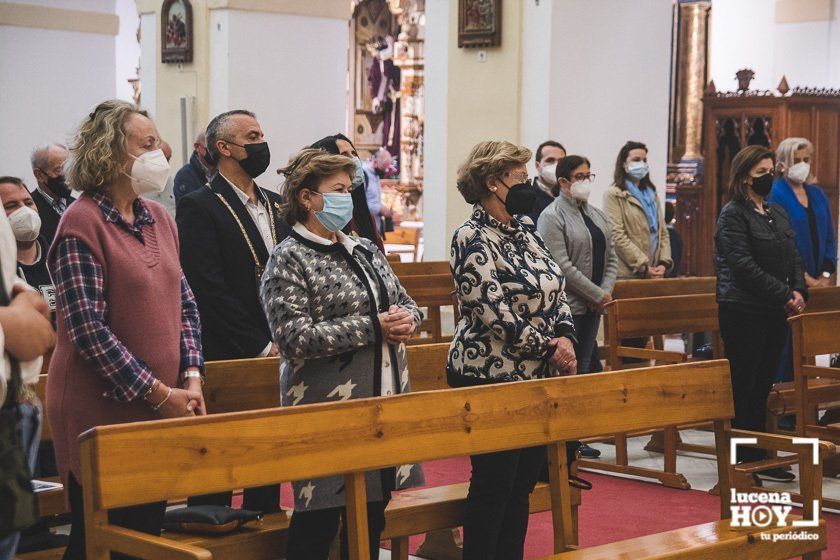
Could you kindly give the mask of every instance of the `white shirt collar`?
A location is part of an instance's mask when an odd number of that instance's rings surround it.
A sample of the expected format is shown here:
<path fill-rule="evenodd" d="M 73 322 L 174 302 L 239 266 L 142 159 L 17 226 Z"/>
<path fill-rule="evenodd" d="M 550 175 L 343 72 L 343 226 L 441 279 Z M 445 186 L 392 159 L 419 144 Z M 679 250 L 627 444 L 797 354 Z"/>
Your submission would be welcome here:
<path fill-rule="evenodd" d="M 299 234 L 303 238 L 316 243 L 327 246 L 333 245 L 333 242 L 312 232 L 300 222 L 298 222 L 293 226 L 293 230 Z M 338 242 L 344 246 L 349 253 L 352 253 L 354 249 L 359 243 L 358 241 L 340 231 L 336 232 Z"/>
<path fill-rule="evenodd" d="M 220 172 L 219 171 L 219 175 L 231 186 L 238 197 L 239 197 L 243 204 L 249 204 L 254 205 L 247 194 L 231 181 Z M 261 200 L 257 196 L 257 205 L 259 205 Z M 255 184 L 255 189 L 257 188 Z"/>

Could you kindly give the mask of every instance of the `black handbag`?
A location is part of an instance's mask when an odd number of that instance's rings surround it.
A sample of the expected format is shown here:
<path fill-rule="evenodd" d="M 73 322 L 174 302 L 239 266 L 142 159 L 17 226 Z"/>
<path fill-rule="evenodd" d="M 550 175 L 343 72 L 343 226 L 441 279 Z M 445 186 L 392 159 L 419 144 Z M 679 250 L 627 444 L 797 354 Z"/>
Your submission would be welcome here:
<path fill-rule="evenodd" d="M 10 356 L 11 372 L 5 401 L 0 408 L 0 539 L 19 531 L 38 521 L 38 503 L 31 484 L 31 477 L 22 445 L 22 439 L 20 431 L 20 422 L 21 416 L 18 403 L 18 396 L 22 381 L 18 362 Z M 9 306 L 9 300 L 2 275 L 0 272 L 0 306 Z"/>
<path fill-rule="evenodd" d="M 262 512 L 236 509 L 226 506 L 212 505 L 200 505 L 166 511 L 163 527 L 166 531 L 193 533 L 212 534 L 228 533 L 235 530 L 250 521 L 259 521 L 262 517 Z"/>

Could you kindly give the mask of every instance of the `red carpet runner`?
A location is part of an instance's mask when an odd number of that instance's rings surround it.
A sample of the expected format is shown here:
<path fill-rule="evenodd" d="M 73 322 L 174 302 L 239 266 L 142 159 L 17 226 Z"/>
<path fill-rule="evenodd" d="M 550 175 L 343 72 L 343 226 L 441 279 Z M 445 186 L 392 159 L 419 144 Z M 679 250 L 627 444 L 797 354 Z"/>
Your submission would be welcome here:
<path fill-rule="evenodd" d="M 582 476 L 594 483 L 594 489 L 584 493 L 579 515 L 581 546 L 591 546 L 684 527 L 718 519 L 719 505 L 718 498 L 702 491 L 686 491 L 670 489 L 656 484 L 586 473 Z M 552 553 L 552 528 L 550 511 L 531 516 L 526 542 L 526 559 L 542 558 Z M 469 480 L 469 458 L 459 458 L 424 464 L 427 486 L 437 486 Z M 840 516 L 828 514 L 829 548 L 823 555 L 823 560 L 840 560 Z M 291 492 L 288 485 L 283 485 L 283 505 L 291 505 Z M 422 543 L 422 536 L 411 537 L 411 553 Z"/>

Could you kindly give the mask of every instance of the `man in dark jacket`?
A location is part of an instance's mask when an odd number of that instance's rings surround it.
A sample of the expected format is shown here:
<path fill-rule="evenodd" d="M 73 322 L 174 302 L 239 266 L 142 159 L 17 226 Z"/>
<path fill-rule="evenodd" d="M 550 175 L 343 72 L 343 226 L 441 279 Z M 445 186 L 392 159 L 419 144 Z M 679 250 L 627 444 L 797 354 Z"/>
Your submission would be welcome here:
<path fill-rule="evenodd" d="M 42 223 L 41 232 L 47 245 L 51 244 L 57 230 L 58 224 L 65 210 L 73 200 L 70 187 L 66 184 L 63 167 L 68 156 L 68 149 L 60 144 L 53 143 L 36 146 L 31 152 L 31 166 L 38 185 L 37 189 L 32 193 L 32 197 L 37 207 Z"/>
<path fill-rule="evenodd" d="M 558 161 L 564 158 L 567 154 L 562 144 L 553 140 L 548 140 L 539 145 L 535 153 L 535 167 L 538 173 L 532 181 L 531 185 L 537 196 L 533 209 L 528 215 L 536 225 L 541 212 L 553 202 L 557 192 L 555 171 Z"/>
<path fill-rule="evenodd" d="M 207 151 L 205 130 L 201 130 L 197 135 L 194 144 L 194 150 L 188 162 L 175 175 L 173 192 L 176 204 L 183 196 L 200 189 L 210 180 L 215 173 L 215 166 L 211 165 L 207 162 Z"/>
<path fill-rule="evenodd" d="M 280 216 L 280 196 L 256 185 L 254 178 L 262 174 L 269 165 L 270 153 L 261 128 L 253 113 L 242 109 L 224 113 L 214 118 L 207 127 L 208 154 L 217 164 L 219 170 L 208 185 L 181 198 L 178 204 L 176 219 L 178 225 L 182 268 L 194 293 L 201 317 L 203 351 L 206 361 L 278 356 L 259 297 L 258 288 L 263 271 L 273 248 L 291 232 Z M 279 507 L 279 486 L 245 490 L 243 507 L 270 513 Z M 191 504 L 202 503 L 230 504 L 230 494 L 191 500 Z"/>

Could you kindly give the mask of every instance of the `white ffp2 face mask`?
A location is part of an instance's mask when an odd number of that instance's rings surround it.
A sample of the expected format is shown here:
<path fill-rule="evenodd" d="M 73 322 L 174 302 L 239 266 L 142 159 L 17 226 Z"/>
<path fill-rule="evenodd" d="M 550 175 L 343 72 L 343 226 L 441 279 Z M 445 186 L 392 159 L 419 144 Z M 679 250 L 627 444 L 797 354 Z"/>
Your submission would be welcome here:
<path fill-rule="evenodd" d="M 541 180 L 547 185 L 552 187 L 557 183 L 556 172 L 557 163 L 550 165 L 542 167 L 539 172 Z"/>
<path fill-rule="evenodd" d="M 570 187 L 570 195 L 577 200 L 583 202 L 587 202 L 591 192 L 591 183 L 584 181 L 578 181 L 573 183 Z"/>
<path fill-rule="evenodd" d="M 153 151 L 145 153 L 138 157 L 132 156 L 135 160 L 132 166 L 130 176 L 134 192 L 139 195 L 162 192 L 166 185 L 170 171 L 170 166 L 161 148 Z"/>
<path fill-rule="evenodd" d="M 31 242 L 37 239 L 40 232 L 41 224 L 41 220 L 37 211 L 28 206 L 24 206 L 7 215 L 9 222 L 15 237 L 18 242 Z"/>
<path fill-rule="evenodd" d="M 805 162 L 799 162 L 790 167 L 787 173 L 788 178 L 795 183 L 804 183 L 810 174 L 810 165 Z"/>

